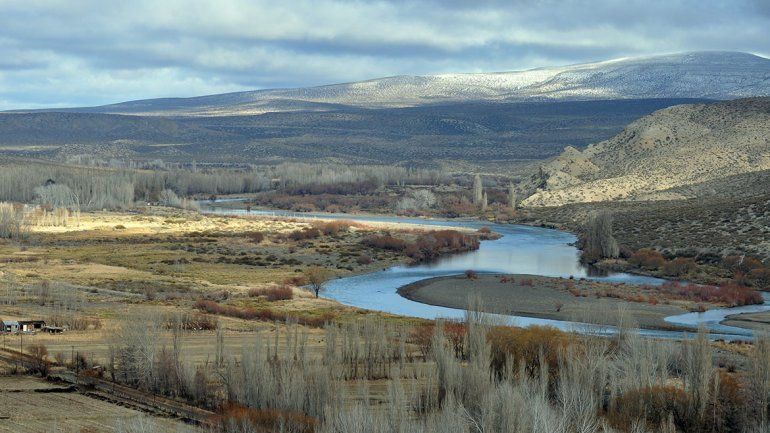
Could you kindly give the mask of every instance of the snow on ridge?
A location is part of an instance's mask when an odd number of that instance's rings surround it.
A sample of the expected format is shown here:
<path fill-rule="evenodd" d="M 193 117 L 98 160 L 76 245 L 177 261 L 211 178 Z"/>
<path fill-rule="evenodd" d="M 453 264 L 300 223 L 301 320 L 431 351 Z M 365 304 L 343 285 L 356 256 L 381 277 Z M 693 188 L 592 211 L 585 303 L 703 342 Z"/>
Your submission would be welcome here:
<path fill-rule="evenodd" d="M 444 102 L 512 100 L 579 100 L 602 99 L 689 98 L 730 99 L 753 96 L 770 96 L 770 59 L 744 53 L 728 52 L 693 52 L 658 56 L 623 58 L 591 63 L 533 69 L 524 71 L 481 73 L 449 73 L 420 76 L 408 75 L 388 77 L 357 82 L 295 89 L 271 89 L 189 98 L 137 101 L 96 108 L 111 112 L 179 113 L 191 114 L 215 109 L 219 113 L 236 113 L 254 109 L 256 103 L 263 112 L 293 109 L 285 102 L 342 104 L 364 107 L 401 107 Z"/>

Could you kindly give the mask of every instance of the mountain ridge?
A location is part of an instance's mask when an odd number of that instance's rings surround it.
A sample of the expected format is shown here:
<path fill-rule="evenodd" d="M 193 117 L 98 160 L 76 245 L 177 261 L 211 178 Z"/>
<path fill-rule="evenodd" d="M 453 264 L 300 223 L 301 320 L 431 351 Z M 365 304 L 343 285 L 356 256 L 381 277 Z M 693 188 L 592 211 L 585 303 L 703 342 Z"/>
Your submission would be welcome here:
<path fill-rule="evenodd" d="M 386 108 L 419 106 L 440 103 L 479 101 L 538 101 L 621 99 L 690 98 L 723 100 L 755 96 L 770 96 L 770 59 L 746 53 L 723 51 L 704 51 L 654 56 L 631 57 L 556 67 L 539 68 L 521 71 L 482 73 L 449 73 L 430 75 L 400 75 L 361 81 L 301 88 L 267 89 L 183 98 L 165 98 L 136 100 L 101 106 L 43 110 L 120 114 L 194 116 L 247 115 L 287 111 L 320 111 L 347 106 L 363 108 Z"/>

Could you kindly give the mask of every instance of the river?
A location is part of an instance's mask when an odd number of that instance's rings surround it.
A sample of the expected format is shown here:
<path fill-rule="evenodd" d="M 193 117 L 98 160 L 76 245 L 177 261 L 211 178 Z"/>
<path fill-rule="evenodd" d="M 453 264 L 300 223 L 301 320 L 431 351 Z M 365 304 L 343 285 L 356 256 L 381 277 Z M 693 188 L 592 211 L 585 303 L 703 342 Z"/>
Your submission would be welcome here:
<path fill-rule="evenodd" d="M 432 219 L 346 214 L 316 213 L 298 213 L 280 210 L 247 210 L 222 207 L 215 204 L 203 206 L 204 212 L 220 214 L 261 215 L 303 218 L 341 219 L 365 222 L 375 222 L 478 229 L 486 226 L 503 236 L 496 240 L 483 241 L 478 250 L 444 257 L 434 262 L 412 266 L 401 265 L 370 273 L 335 279 L 328 283 L 322 296 L 350 306 L 407 316 L 431 319 L 441 318 L 458 319 L 464 317 L 464 310 L 435 306 L 412 301 L 399 295 L 396 290 L 405 285 L 428 278 L 460 274 L 470 269 L 480 273 L 498 273 L 527 274 L 554 277 L 573 277 L 634 284 L 659 285 L 665 281 L 661 279 L 624 273 L 612 273 L 602 276 L 589 275 L 588 269 L 579 262 L 579 251 L 574 245 L 576 238 L 572 233 L 551 229 L 520 225 L 488 223 L 476 220 Z M 687 313 L 665 318 L 666 323 L 695 329 L 701 325 L 710 330 L 713 337 L 729 340 L 750 339 L 753 334 L 751 330 L 720 324 L 729 315 L 770 310 L 770 298 L 765 293 L 766 304 L 741 307 L 713 309 L 703 313 Z M 548 325 L 562 329 L 590 333 L 613 333 L 613 327 L 590 325 L 576 322 L 505 315 L 492 315 L 500 321 L 517 326 Z M 643 335 L 673 338 L 685 337 L 687 333 L 661 330 L 641 330 Z"/>

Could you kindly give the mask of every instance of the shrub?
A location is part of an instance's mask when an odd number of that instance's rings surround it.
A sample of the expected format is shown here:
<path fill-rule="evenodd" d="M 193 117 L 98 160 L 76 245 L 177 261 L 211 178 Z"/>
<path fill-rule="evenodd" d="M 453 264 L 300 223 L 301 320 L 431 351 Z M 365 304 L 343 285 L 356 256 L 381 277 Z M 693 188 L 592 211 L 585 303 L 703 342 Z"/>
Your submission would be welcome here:
<path fill-rule="evenodd" d="M 679 431 L 685 430 L 683 425 L 690 416 L 689 411 L 690 402 L 686 392 L 674 386 L 654 386 L 629 391 L 616 398 L 611 406 L 613 410 L 609 415 L 610 422 L 619 429 L 629 429 L 634 422 L 642 419 L 648 426 L 659 426 L 667 421 L 670 413 Z"/>
<path fill-rule="evenodd" d="M 633 253 L 628 260 L 629 263 L 638 267 L 653 270 L 659 269 L 666 263 L 665 259 L 661 253 L 653 249 L 647 248 L 643 248 Z"/>
<path fill-rule="evenodd" d="M 348 231 L 352 227 L 361 227 L 362 225 L 353 221 L 339 220 L 340 221 L 320 222 L 313 223 L 313 227 L 317 228 L 322 234 L 329 236 L 337 236 L 339 233 Z"/>
<path fill-rule="evenodd" d="M 28 228 L 23 216 L 22 208 L 11 203 L 0 202 L 0 238 L 8 238 L 15 239 L 25 237 Z"/>
<path fill-rule="evenodd" d="M 249 240 L 256 244 L 263 242 L 265 238 L 265 234 L 262 232 L 258 231 L 248 232 L 247 236 Z"/>
<path fill-rule="evenodd" d="M 455 230 L 437 230 L 419 236 L 415 242 L 406 246 L 405 253 L 412 259 L 417 262 L 435 259 L 444 254 L 449 254 L 470 251 L 478 249 L 480 245 L 478 237 L 460 232 Z"/>
<path fill-rule="evenodd" d="M 754 284 L 758 286 L 763 289 L 770 287 L 770 268 L 766 267 L 761 268 L 753 269 L 749 276 L 753 280 Z"/>
<path fill-rule="evenodd" d="M 322 327 L 327 323 L 332 321 L 337 317 L 332 313 L 328 312 L 318 315 L 299 315 L 292 313 L 277 311 L 267 308 L 244 308 L 235 306 L 219 304 L 210 300 L 201 299 L 195 302 L 194 307 L 199 310 L 211 314 L 215 314 L 247 320 L 272 321 L 285 321 L 290 318 L 303 325 L 313 327 Z"/>
<path fill-rule="evenodd" d="M 297 286 L 297 287 L 306 285 L 308 283 L 307 282 L 306 278 L 302 275 L 299 275 L 295 276 L 289 277 L 284 280 L 284 284 L 293 286 Z"/>
<path fill-rule="evenodd" d="M 488 334 L 488 340 L 491 346 L 491 367 L 500 374 L 504 370 L 506 363 L 512 361 L 514 365 L 525 364 L 530 370 L 539 365 L 541 353 L 550 367 L 557 367 L 559 354 L 565 350 L 572 344 L 568 334 L 553 327 L 533 326 L 527 328 L 493 327 Z"/>
<path fill-rule="evenodd" d="M 444 323 L 444 335 L 458 358 L 462 358 L 466 355 L 465 350 L 465 345 L 467 333 L 467 328 L 465 323 L 454 321 L 448 321 Z M 435 330 L 435 323 L 427 323 L 414 326 L 410 333 L 410 342 L 418 347 L 422 356 L 425 358 L 429 355 Z"/>
<path fill-rule="evenodd" d="M 289 300 L 293 299 L 293 292 L 291 288 L 287 285 L 282 285 L 282 286 L 262 288 L 253 288 L 248 291 L 248 295 L 252 297 L 256 297 L 263 296 L 269 301 L 285 300 Z"/>
<path fill-rule="evenodd" d="M 27 351 L 30 356 L 31 361 L 30 368 L 30 373 L 35 374 L 39 374 L 44 377 L 49 373 L 48 349 L 42 344 L 34 343 L 27 348 Z"/>
<path fill-rule="evenodd" d="M 176 328 L 187 331 L 195 331 L 214 330 L 218 328 L 218 322 L 216 317 L 207 314 L 195 313 L 169 316 L 166 322 L 166 328 L 171 329 Z"/>
<path fill-rule="evenodd" d="M 360 254 L 356 260 L 358 264 L 363 265 L 367 265 L 372 263 L 373 261 L 371 257 L 369 255 L 365 254 Z"/>
<path fill-rule="evenodd" d="M 435 326 L 433 323 L 427 323 L 414 326 L 411 330 L 410 335 L 410 342 L 416 346 L 419 350 L 424 359 L 426 359 L 430 352 Z"/>
<path fill-rule="evenodd" d="M 218 426 L 219 431 L 287 431 L 297 433 L 315 433 L 319 421 L 302 413 L 269 409 L 260 409 L 250 408 L 230 403 L 226 405 L 216 417 L 212 420 L 214 425 Z"/>
<path fill-rule="evenodd" d="M 476 271 L 472 270 L 466 270 L 464 273 L 467 279 L 472 279 L 470 280 L 477 279 L 478 275 L 477 275 Z"/>
<path fill-rule="evenodd" d="M 673 297 L 699 302 L 718 303 L 722 303 L 732 306 L 737 306 L 757 304 L 763 303 L 763 299 L 760 293 L 750 288 L 733 283 L 725 283 L 719 286 L 701 285 L 691 283 L 686 285 L 675 282 L 665 282 L 657 288 L 657 290 Z"/>
<path fill-rule="evenodd" d="M 763 263 L 759 260 L 752 257 L 740 255 L 731 255 L 726 257 L 722 261 L 722 266 L 733 272 L 742 272 L 746 274 L 750 273 L 752 270 L 764 267 Z"/>
<path fill-rule="evenodd" d="M 46 323 L 53 326 L 62 327 L 71 330 L 83 331 L 92 329 L 95 330 L 101 329 L 102 323 L 100 319 L 95 317 L 89 317 L 77 316 L 73 314 L 67 315 L 51 315 L 46 318 Z"/>
<path fill-rule="evenodd" d="M 678 257 L 674 259 L 667 262 L 663 265 L 663 271 L 666 275 L 675 276 L 682 276 L 687 275 L 693 271 L 697 268 L 695 261 L 691 258 Z"/>
<path fill-rule="evenodd" d="M 361 242 L 365 245 L 374 248 L 400 252 L 406 248 L 407 244 L 403 239 L 397 238 L 389 234 L 383 235 L 374 235 L 366 238 Z"/>
<path fill-rule="evenodd" d="M 288 234 L 288 238 L 295 241 L 312 239 L 317 238 L 321 236 L 320 230 L 314 227 L 307 227 L 302 229 L 293 231 Z"/>

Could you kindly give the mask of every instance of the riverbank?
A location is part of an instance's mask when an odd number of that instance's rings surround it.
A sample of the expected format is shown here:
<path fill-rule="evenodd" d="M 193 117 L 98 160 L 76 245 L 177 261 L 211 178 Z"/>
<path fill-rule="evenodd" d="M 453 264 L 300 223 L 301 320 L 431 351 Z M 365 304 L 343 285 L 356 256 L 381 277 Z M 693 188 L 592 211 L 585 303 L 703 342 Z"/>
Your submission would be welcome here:
<path fill-rule="evenodd" d="M 530 275 L 481 274 L 470 279 L 465 275 L 445 276 L 423 280 L 401 287 L 397 293 L 410 300 L 426 304 L 452 308 L 467 308 L 470 299 L 475 298 L 481 300 L 482 310 L 491 313 L 616 326 L 622 313 L 644 329 L 665 330 L 676 330 L 689 329 L 674 326 L 665 322 L 664 317 L 688 312 L 688 303 L 674 301 L 667 303 L 631 302 L 610 296 L 620 290 L 634 296 L 643 296 L 638 287 L 613 283 L 546 277 Z"/>

